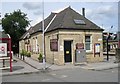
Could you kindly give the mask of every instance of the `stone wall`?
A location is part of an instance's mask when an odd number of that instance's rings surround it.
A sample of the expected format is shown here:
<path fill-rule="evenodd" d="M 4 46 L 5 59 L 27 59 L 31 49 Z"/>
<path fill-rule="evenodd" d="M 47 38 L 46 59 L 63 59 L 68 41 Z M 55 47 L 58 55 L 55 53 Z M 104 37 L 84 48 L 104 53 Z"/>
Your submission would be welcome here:
<path fill-rule="evenodd" d="M 90 62 L 96 62 L 103 61 L 103 44 L 102 35 L 102 31 L 98 31 L 90 30 L 92 31 L 84 30 L 85 31 L 81 30 L 73 30 L 75 31 L 71 30 L 73 31 L 69 30 L 55 30 L 57 31 L 53 31 L 51 32 L 45 33 L 45 49 L 46 61 L 53 64 L 53 63 L 59 65 L 63 65 L 65 64 L 64 57 L 64 42 L 65 40 L 69 40 L 71 41 L 72 55 L 72 62 L 70 63 L 74 64 L 75 60 L 75 53 L 76 47 L 76 43 L 84 43 L 84 49 L 85 47 L 85 36 L 87 35 L 91 35 L 91 49 L 88 53 L 86 50 L 86 56 L 87 60 L 85 61 Z M 35 43 L 34 37 L 35 38 L 37 37 L 38 42 L 37 42 L 39 46 L 39 52 L 43 53 L 41 52 L 43 52 L 43 48 L 42 33 L 36 33 L 32 35 L 31 35 L 30 39 L 29 37 L 31 49 L 34 49 Z M 58 51 L 51 51 L 50 48 L 50 39 L 58 39 Z M 100 43 L 100 57 L 97 53 L 94 57 L 94 44 L 96 43 Z M 21 45 L 22 43 L 21 48 L 24 48 L 25 47 L 24 42 L 24 40 L 20 41 Z M 39 53 L 32 52 L 32 55 L 38 56 Z"/>
<path fill-rule="evenodd" d="M 64 60 L 64 42 L 65 40 L 69 40 L 73 42 L 71 44 L 72 48 L 71 46 L 72 50 L 72 62 L 70 63 L 74 64 L 75 60 L 75 53 L 76 47 L 76 43 L 84 43 L 85 46 L 85 35 L 91 35 L 92 39 L 92 45 L 91 43 L 92 48 L 91 51 L 87 52 L 86 53 L 87 62 L 98 62 L 103 61 L 103 45 L 102 34 L 102 30 L 101 32 L 93 31 L 85 31 L 77 30 L 71 31 L 65 30 L 67 31 L 60 30 L 62 31 L 57 31 L 51 32 L 46 34 L 45 39 L 46 43 L 45 41 L 46 49 L 46 58 L 47 62 L 53 63 L 59 65 L 63 65 L 65 64 Z M 50 39 L 58 39 L 58 51 L 56 51 L 54 52 L 50 50 Z M 94 44 L 96 43 L 100 43 L 100 57 L 97 53 L 94 58 Z M 63 50 L 60 50 L 60 46 L 61 48 L 62 46 Z"/>
<path fill-rule="evenodd" d="M 20 40 L 19 43 L 19 54 L 22 50 L 23 49 L 25 48 L 25 44 L 24 40 Z"/>

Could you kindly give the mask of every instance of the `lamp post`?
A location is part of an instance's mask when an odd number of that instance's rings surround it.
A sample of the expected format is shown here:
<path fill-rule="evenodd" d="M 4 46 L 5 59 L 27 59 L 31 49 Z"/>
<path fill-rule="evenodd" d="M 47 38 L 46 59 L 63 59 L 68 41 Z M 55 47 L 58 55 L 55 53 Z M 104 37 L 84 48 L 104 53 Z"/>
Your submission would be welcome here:
<path fill-rule="evenodd" d="M 44 29 L 44 0 L 42 2 L 43 9 L 42 7 L 42 14 L 43 12 L 42 16 L 43 14 L 42 19 L 43 19 L 42 22 L 42 26 L 43 36 L 42 40 L 43 40 L 43 61 L 44 69 L 43 67 L 44 71 L 46 68 L 45 55 L 45 43 L 44 42 L 45 42 Z"/>
<path fill-rule="evenodd" d="M 107 61 L 109 61 L 109 55 L 108 50 L 109 52 L 108 48 L 108 44 L 109 36 L 110 36 L 108 32 L 108 36 L 106 40 L 107 44 Z"/>
<path fill-rule="evenodd" d="M 109 47 L 108 44 L 110 36 L 109 32 L 110 34 L 110 30 L 109 30 L 107 39 L 106 40 L 107 44 L 107 61 L 109 61 L 109 51 L 110 49 L 108 47 Z M 114 28 L 113 27 L 112 25 L 110 29 Z"/>

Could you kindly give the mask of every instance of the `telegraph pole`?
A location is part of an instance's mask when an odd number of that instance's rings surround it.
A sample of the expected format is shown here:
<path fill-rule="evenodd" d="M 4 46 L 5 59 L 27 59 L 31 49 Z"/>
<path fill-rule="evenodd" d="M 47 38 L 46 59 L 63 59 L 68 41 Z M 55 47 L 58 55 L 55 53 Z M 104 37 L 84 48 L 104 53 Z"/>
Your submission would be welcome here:
<path fill-rule="evenodd" d="M 108 35 L 106 42 L 107 42 L 107 61 L 109 61 L 109 57 L 108 48 L 108 44 L 109 36 L 109 32 Z"/>
<path fill-rule="evenodd" d="M 44 29 L 45 29 L 44 26 L 44 0 L 42 2 L 42 8 L 43 6 L 42 11 L 43 15 L 42 13 L 43 16 L 42 17 L 43 21 L 42 19 L 42 25 L 43 37 L 43 65 L 44 65 L 43 69 L 45 70 L 46 68 L 45 55 L 45 42 Z"/>
<path fill-rule="evenodd" d="M 107 37 L 106 42 L 107 42 L 107 61 L 109 61 L 109 51 L 110 49 L 108 47 L 110 47 L 108 46 L 108 42 L 110 37 L 110 30 L 109 30 L 109 32 L 108 32 L 108 37 Z M 113 24 L 110 29 L 112 29 L 113 28 Z M 109 49 L 109 50 L 108 49 Z"/>

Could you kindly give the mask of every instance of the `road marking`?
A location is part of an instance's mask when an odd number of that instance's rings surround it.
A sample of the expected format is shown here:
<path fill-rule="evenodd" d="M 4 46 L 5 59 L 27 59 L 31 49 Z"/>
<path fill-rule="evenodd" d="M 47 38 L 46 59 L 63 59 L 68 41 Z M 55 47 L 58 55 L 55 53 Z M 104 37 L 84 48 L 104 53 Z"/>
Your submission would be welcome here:
<path fill-rule="evenodd" d="M 43 82 L 48 81 L 52 79 L 44 79 L 42 80 Z"/>
<path fill-rule="evenodd" d="M 59 78 L 64 78 L 69 77 L 67 75 L 63 75 Z"/>
<path fill-rule="evenodd" d="M 54 76 L 57 74 L 50 74 Z"/>
<path fill-rule="evenodd" d="M 114 72 L 113 70 L 112 73 Z"/>

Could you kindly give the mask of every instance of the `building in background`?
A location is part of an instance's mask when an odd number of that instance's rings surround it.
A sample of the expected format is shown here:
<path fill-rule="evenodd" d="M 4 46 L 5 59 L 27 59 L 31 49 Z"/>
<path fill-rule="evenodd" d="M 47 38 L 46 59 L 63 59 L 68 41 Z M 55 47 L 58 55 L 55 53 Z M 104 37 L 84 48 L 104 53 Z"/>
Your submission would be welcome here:
<path fill-rule="evenodd" d="M 109 33 L 110 36 L 108 40 L 108 47 L 109 53 L 114 54 L 115 54 L 116 48 L 118 48 L 118 38 L 117 34 L 111 33 Z M 107 43 L 106 40 L 107 42 L 108 32 L 104 32 L 103 35 L 103 51 L 106 52 L 107 52 L 107 45 L 106 47 Z"/>

